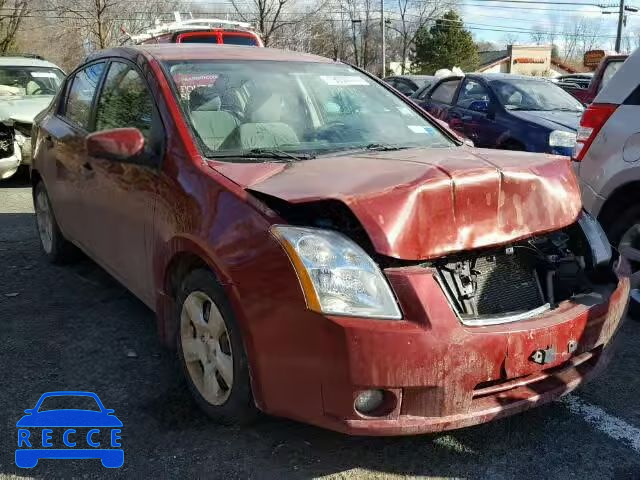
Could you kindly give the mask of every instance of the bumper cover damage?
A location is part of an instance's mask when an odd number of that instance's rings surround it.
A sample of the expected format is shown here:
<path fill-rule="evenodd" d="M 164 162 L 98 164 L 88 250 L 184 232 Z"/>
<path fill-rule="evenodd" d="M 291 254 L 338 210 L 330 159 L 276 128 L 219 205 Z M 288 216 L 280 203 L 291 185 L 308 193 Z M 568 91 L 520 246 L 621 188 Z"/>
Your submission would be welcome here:
<path fill-rule="evenodd" d="M 331 379 L 323 382 L 324 416 L 321 425 L 346 433 L 360 435 L 390 435 L 426 433 L 470 426 L 510 415 L 556 399 L 593 377 L 604 367 L 610 355 L 610 346 L 626 309 L 629 289 L 629 270 L 627 261 L 621 261 L 616 270 L 618 284 L 597 294 L 562 302 L 556 310 L 526 321 L 482 327 L 465 327 L 455 315 L 431 271 L 416 267 L 391 269 L 386 272 L 401 301 L 407 320 L 393 325 L 334 317 L 336 342 L 343 345 L 342 360 L 349 366 L 343 373 L 330 371 Z M 395 398 L 395 407 L 386 415 L 377 418 L 360 416 L 351 406 L 358 391 L 373 388 L 387 389 Z M 532 358 L 536 350 L 554 347 L 556 354 L 552 362 L 541 365 Z"/>

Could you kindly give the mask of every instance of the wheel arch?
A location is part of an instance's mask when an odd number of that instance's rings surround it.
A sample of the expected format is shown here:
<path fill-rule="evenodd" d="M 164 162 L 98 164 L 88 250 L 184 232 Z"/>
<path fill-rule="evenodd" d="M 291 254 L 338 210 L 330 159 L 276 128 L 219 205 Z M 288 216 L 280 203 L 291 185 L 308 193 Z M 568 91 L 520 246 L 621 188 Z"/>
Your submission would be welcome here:
<path fill-rule="evenodd" d="M 176 332 L 175 315 L 177 306 L 175 302 L 178 290 L 183 279 L 193 270 L 200 268 L 209 270 L 215 277 L 228 294 L 230 289 L 226 288 L 231 284 L 231 279 L 220 266 L 221 262 L 216 259 L 214 254 L 197 239 L 189 236 L 177 236 L 172 239 L 161 249 L 163 253 L 157 257 L 155 270 L 157 296 L 156 297 L 156 311 L 158 326 L 158 332 L 163 343 L 170 348 L 175 348 L 174 341 Z M 230 304 L 235 305 L 233 299 L 229 298 Z"/>
<path fill-rule="evenodd" d="M 640 204 L 640 179 L 627 183 L 616 188 L 607 198 L 603 204 L 598 215 L 598 219 L 605 231 L 620 214 L 631 206 L 636 204 Z"/>
<path fill-rule="evenodd" d="M 246 325 L 246 319 L 243 312 L 239 307 L 240 303 L 234 295 L 232 281 L 226 271 L 221 266 L 222 262 L 209 249 L 194 238 L 185 236 L 172 239 L 166 246 L 166 260 L 159 269 L 160 273 L 160 279 L 156 304 L 156 313 L 158 325 L 158 332 L 164 345 L 175 351 L 178 324 L 176 320 L 179 307 L 176 302 L 177 293 L 183 279 L 191 272 L 198 269 L 206 269 L 212 273 L 224 290 L 233 313 L 239 325 L 243 343 L 247 354 L 252 387 L 254 398 L 257 405 L 262 405 L 262 397 L 260 385 L 256 381 L 253 374 L 255 370 L 253 350 L 253 340 L 250 332 Z"/>

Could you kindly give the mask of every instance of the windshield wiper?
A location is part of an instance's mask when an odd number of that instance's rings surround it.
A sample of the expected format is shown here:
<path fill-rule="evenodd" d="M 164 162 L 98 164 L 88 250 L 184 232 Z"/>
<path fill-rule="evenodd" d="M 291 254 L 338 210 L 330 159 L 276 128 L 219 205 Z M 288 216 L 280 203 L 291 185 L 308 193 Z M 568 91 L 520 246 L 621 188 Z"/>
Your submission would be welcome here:
<path fill-rule="evenodd" d="M 209 158 L 249 158 L 264 159 L 283 160 L 290 163 L 296 161 L 309 160 L 315 158 L 315 155 L 304 153 L 298 153 L 294 154 L 275 148 L 255 148 L 234 153 L 233 152 L 217 153 L 212 154 Z"/>
<path fill-rule="evenodd" d="M 412 147 L 404 146 L 387 144 L 377 143 L 371 143 L 362 147 L 358 147 L 365 150 L 378 151 L 393 151 L 411 148 Z"/>

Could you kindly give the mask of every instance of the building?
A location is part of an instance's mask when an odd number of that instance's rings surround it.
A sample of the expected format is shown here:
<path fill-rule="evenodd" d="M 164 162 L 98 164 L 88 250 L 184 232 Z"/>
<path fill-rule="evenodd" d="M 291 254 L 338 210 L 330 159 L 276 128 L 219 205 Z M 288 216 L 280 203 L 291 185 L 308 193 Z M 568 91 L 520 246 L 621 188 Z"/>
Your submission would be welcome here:
<path fill-rule="evenodd" d="M 480 66 L 476 71 L 482 73 L 510 73 L 524 75 L 555 77 L 567 74 L 584 72 L 589 70 L 581 66 L 574 65 L 552 58 L 552 46 L 548 45 L 541 46 L 519 45 L 509 45 L 506 50 L 479 52 Z"/>

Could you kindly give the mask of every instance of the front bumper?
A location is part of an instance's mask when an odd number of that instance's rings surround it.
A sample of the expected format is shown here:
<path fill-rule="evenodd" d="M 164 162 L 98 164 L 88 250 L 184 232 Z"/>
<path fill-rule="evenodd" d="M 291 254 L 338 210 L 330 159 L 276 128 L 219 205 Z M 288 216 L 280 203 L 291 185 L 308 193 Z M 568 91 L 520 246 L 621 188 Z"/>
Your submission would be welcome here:
<path fill-rule="evenodd" d="M 556 399 L 595 375 L 605 365 L 610 352 L 609 345 L 620 324 L 626 308 L 629 290 L 629 266 L 623 259 L 616 269 L 619 281 L 596 301 L 592 298 L 565 301 L 554 310 L 532 319 L 508 324 L 479 327 L 466 327 L 459 322 L 430 271 L 419 267 L 386 270 L 387 275 L 399 297 L 406 320 L 396 322 L 331 317 L 331 335 L 337 347 L 332 359 L 326 359 L 326 375 L 322 383 L 323 417 L 306 420 L 324 427 L 354 435 L 402 435 L 441 431 L 473 425 L 510 415 Z M 352 407 L 357 394 L 365 389 L 382 389 L 391 400 L 391 407 L 379 416 L 363 416 Z M 555 360 L 543 365 L 536 364 L 531 358 L 533 351 L 555 347 Z M 577 342 L 577 349 L 571 352 L 571 342 Z"/>

